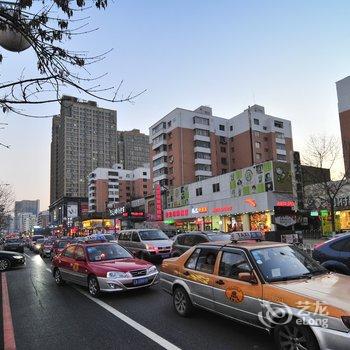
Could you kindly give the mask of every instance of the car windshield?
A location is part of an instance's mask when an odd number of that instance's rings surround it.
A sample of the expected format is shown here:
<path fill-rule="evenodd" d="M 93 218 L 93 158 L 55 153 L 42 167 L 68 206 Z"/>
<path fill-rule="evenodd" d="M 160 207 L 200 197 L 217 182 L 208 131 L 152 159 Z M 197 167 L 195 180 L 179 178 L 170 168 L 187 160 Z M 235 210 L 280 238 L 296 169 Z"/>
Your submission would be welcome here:
<path fill-rule="evenodd" d="M 163 231 L 159 230 L 142 230 L 144 231 L 140 231 L 139 234 L 141 238 L 141 240 L 145 241 L 158 240 L 167 240 L 169 239 Z"/>
<path fill-rule="evenodd" d="M 8 239 L 4 242 L 7 243 L 19 243 L 22 242 L 18 239 Z"/>
<path fill-rule="evenodd" d="M 279 246 L 277 247 L 272 247 L 252 250 L 251 253 L 259 269 L 266 281 L 271 282 L 291 280 L 305 278 L 310 278 L 313 276 L 323 274 L 328 272 L 327 270 L 305 253 L 296 247 L 294 246 Z"/>
<path fill-rule="evenodd" d="M 128 258 L 132 258 L 132 255 L 126 250 L 120 246 L 116 244 L 102 244 L 104 245 L 88 246 L 86 249 L 89 261 L 93 262 L 111 260 Z"/>
<path fill-rule="evenodd" d="M 58 248 L 63 248 L 69 243 L 66 241 L 59 241 L 58 244 Z"/>
<path fill-rule="evenodd" d="M 104 234 L 104 236 L 108 242 L 116 239 L 115 238 L 112 234 L 111 234 Z"/>
<path fill-rule="evenodd" d="M 207 235 L 209 240 L 212 241 L 230 241 L 231 239 L 231 235 L 227 234 L 209 234 L 211 235 Z"/>

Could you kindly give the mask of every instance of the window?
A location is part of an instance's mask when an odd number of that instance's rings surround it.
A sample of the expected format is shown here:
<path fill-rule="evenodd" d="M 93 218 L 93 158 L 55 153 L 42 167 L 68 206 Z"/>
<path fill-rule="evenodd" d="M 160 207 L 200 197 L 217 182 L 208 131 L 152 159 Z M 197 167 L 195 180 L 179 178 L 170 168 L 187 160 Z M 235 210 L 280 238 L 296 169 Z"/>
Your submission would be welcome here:
<path fill-rule="evenodd" d="M 280 143 L 276 143 L 276 149 L 281 150 L 286 150 L 286 148 L 285 144 Z"/>
<path fill-rule="evenodd" d="M 230 126 L 230 131 L 233 131 L 233 125 Z"/>
<path fill-rule="evenodd" d="M 218 251 L 216 249 L 210 248 L 202 248 L 198 257 L 196 265 L 196 270 L 199 271 L 210 274 L 212 274 L 214 270 L 214 267 Z"/>
<path fill-rule="evenodd" d="M 200 253 L 200 249 L 199 248 L 195 250 L 187 261 L 185 265 L 186 268 L 195 270 L 198 258 Z"/>
<path fill-rule="evenodd" d="M 269 149 L 267 148 L 265 148 L 265 152 L 269 152 Z"/>
<path fill-rule="evenodd" d="M 63 256 L 70 258 L 73 258 L 74 252 L 76 246 L 74 245 L 68 247 L 66 247 L 68 248 L 64 251 Z"/>
<path fill-rule="evenodd" d="M 222 169 L 221 174 L 226 174 L 227 173 L 227 169 Z"/>
<path fill-rule="evenodd" d="M 208 136 L 210 136 L 210 132 L 209 130 L 201 129 L 194 129 L 194 131 L 195 135 Z"/>
<path fill-rule="evenodd" d="M 268 141 L 268 138 L 266 137 L 264 137 L 264 141 Z"/>
<path fill-rule="evenodd" d="M 169 167 L 168 170 L 168 174 L 171 175 L 172 175 L 174 171 L 173 172 L 173 167 Z"/>
<path fill-rule="evenodd" d="M 219 127 L 220 132 L 221 131 L 225 131 L 225 126 L 220 124 Z"/>
<path fill-rule="evenodd" d="M 209 125 L 209 119 L 201 117 L 196 116 L 194 117 L 193 118 L 193 123 L 196 124 Z"/>
<path fill-rule="evenodd" d="M 220 190 L 220 183 L 216 183 L 212 185 L 213 190 L 214 194 L 215 192 L 219 192 Z"/>
<path fill-rule="evenodd" d="M 286 155 L 277 154 L 277 160 L 284 161 L 288 160 L 287 159 Z"/>
<path fill-rule="evenodd" d="M 226 165 L 227 165 L 227 158 L 221 158 L 221 164 Z"/>
<path fill-rule="evenodd" d="M 147 185 L 143 185 L 143 188 L 146 189 L 147 189 Z"/>
<path fill-rule="evenodd" d="M 265 126 L 263 126 L 263 130 L 265 130 L 266 132 L 267 128 L 266 126 Z"/>
<path fill-rule="evenodd" d="M 221 144 L 226 144 L 227 142 L 226 137 L 222 136 L 221 135 L 219 139 Z"/>
<path fill-rule="evenodd" d="M 276 138 L 284 139 L 284 133 L 280 132 L 276 132 L 275 135 L 276 133 Z"/>
<path fill-rule="evenodd" d="M 168 146 L 168 150 L 171 151 L 172 149 L 172 144 L 169 144 Z"/>
<path fill-rule="evenodd" d="M 211 154 L 202 152 L 195 152 L 195 158 L 198 159 L 209 159 L 210 161 L 211 157 Z"/>
<path fill-rule="evenodd" d="M 261 143 L 257 141 L 255 143 L 255 148 L 260 148 L 261 147 Z"/>
<path fill-rule="evenodd" d="M 260 136 L 260 132 L 258 131 L 254 131 L 254 133 L 255 137 L 259 138 Z"/>
<path fill-rule="evenodd" d="M 254 118 L 254 124 L 256 125 L 260 125 L 260 123 L 259 119 Z"/>
<path fill-rule="evenodd" d="M 108 176 L 118 176 L 118 172 L 108 171 Z"/>
<path fill-rule="evenodd" d="M 221 153 L 226 153 L 226 147 L 220 147 Z"/>
<path fill-rule="evenodd" d="M 274 120 L 276 121 L 274 121 L 274 126 L 277 128 L 283 128 L 283 122 L 279 121 Z"/>
<path fill-rule="evenodd" d="M 202 187 L 198 187 L 200 188 L 196 188 L 196 196 L 201 196 L 202 194 Z"/>
<path fill-rule="evenodd" d="M 143 172 L 144 177 L 146 174 L 147 176 L 147 172 Z"/>
<path fill-rule="evenodd" d="M 198 140 L 195 140 L 194 143 L 194 147 L 197 147 L 210 148 L 210 142 Z"/>
<path fill-rule="evenodd" d="M 167 124 L 169 128 L 170 126 L 171 128 L 171 124 L 172 124 L 170 120 Z"/>
<path fill-rule="evenodd" d="M 198 170 L 207 171 L 211 171 L 211 165 L 203 164 L 196 164 L 195 167 L 196 172 Z"/>
<path fill-rule="evenodd" d="M 262 156 L 261 153 L 256 153 L 256 158 L 257 160 L 261 160 Z"/>
<path fill-rule="evenodd" d="M 250 272 L 251 268 L 243 252 L 236 251 L 238 252 L 223 252 L 222 257 L 219 268 L 219 275 L 225 277 L 236 279 L 239 277 L 239 273 L 244 272 Z"/>
<path fill-rule="evenodd" d="M 133 232 L 132 235 L 132 241 L 135 242 L 140 242 L 140 240 L 139 236 L 137 232 Z"/>
<path fill-rule="evenodd" d="M 84 250 L 82 247 L 78 246 L 76 249 L 75 254 L 75 259 L 85 259 L 85 255 Z"/>

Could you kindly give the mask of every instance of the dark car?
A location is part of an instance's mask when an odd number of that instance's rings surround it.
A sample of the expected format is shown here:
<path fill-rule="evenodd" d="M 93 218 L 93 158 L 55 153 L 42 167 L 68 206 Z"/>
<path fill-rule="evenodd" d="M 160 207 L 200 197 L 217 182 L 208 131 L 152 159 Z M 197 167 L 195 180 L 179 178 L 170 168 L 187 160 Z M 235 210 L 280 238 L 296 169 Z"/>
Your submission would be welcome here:
<path fill-rule="evenodd" d="M 44 239 L 44 236 L 42 235 L 33 235 L 30 240 L 29 247 L 29 249 L 33 251 L 35 247 L 36 243 L 37 240 L 40 239 Z"/>
<path fill-rule="evenodd" d="M 225 241 L 229 242 L 231 239 L 231 235 L 229 234 L 218 232 L 219 233 L 213 232 L 208 232 L 194 231 L 177 235 L 175 240 L 172 246 L 172 257 L 177 257 L 181 255 L 189 249 L 194 246 L 198 244 L 203 243 L 217 241 Z"/>
<path fill-rule="evenodd" d="M 339 235 L 332 239 L 315 245 L 313 252 L 313 258 L 321 263 L 326 268 L 331 271 L 345 274 L 350 275 L 350 233 L 349 233 Z"/>
<path fill-rule="evenodd" d="M 5 271 L 9 269 L 10 268 L 20 266 L 25 264 L 25 258 L 23 255 L 16 252 L 2 251 L 0 251 L 0 272 Z"/>
<path fill-rule="evenodd" d="M 23 253 L 24 251 L 24 244 L 22 240 L 18 238 L 12 238 L 10 239 L 6 239 L 4 243 L 3 248 L 6 251 L 11 251 Z"/>
<path fill-rule="evenodd" d="M 33 249 L 32 249 L 34 253 L 40 253 L 41 249 L 42 250 L 45 240 L 44 238 L 40 238 L 39 240 L 38 238 L 33 246 Z"/>

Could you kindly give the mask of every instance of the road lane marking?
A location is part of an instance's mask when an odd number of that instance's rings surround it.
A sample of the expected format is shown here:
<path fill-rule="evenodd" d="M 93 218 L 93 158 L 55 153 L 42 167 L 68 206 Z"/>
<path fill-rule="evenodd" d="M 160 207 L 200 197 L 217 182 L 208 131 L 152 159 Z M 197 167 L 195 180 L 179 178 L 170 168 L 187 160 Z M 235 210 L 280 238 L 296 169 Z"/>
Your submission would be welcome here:
<path fill-rule="evenodd" d="M 12 318 L 10 303 L 9 298 L 7 281 L 6 274 L 2 272 L 2 298 L 3 320 L 3 324 L 4 346 L 4 350 L 16 350 L 16 346 Z"/>
<path fill-rule="evenodd" d="M 170 350 L 181 350 L 181 349 L 147 328 L 125 315 L 106 303 L 89 295 L 88 293 L 83 291 L 76 287 L 73 288 L 76 290 L 112 314 L 150 339 L 158 344 L 165 349 Z"/>
<path fill-rule="evenodd" d="M 51 273 L 51 269 L 50 268 L 46 268 L 46 272 L 47 270 L 50 274 Z"/>

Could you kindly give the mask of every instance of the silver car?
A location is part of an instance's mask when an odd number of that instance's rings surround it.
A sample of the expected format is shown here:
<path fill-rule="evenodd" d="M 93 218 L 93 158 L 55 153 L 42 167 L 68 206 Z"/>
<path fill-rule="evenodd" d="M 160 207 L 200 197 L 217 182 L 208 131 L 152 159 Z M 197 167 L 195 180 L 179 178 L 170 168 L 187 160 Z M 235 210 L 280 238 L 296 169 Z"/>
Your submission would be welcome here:
<path fill-rule="evenodd" d="M 171 257 L 171 252 L 173 241 L 168 238 L 166 234 L 162 231 L 157 229 L 132 229 L 128 230 L 121 231 L 118 239 L 118 243 L 129 250 L 137 257 L 147 260 L 159 260 Z"/>

